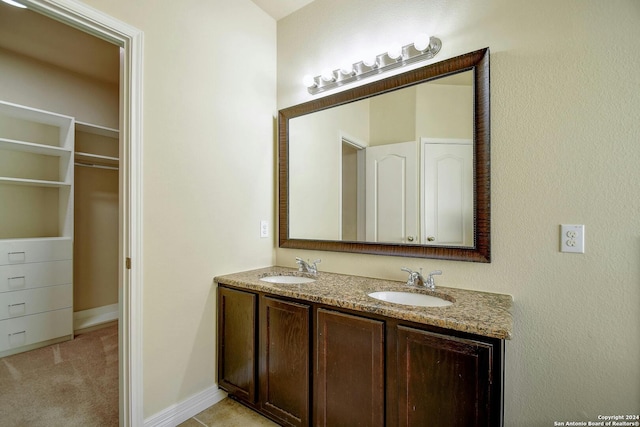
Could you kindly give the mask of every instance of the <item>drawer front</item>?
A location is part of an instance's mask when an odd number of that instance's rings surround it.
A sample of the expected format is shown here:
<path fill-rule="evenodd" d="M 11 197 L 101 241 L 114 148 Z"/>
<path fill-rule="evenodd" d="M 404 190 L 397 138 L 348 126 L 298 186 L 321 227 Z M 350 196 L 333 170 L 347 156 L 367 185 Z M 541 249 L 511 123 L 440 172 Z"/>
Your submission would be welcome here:
<path fill-rule="evenodd" d="M 9 265 L 0 265 L 0 293 L 5 292 L 23 290 L 55 285 L 70 284 L 73 280 L 73 265 L 71 260 L 57 261 L 37 263 Z"/>
<path fill-rule="evenodd" d="M 73 289 L 71 284 L 45 287 L 20 291 L 8 292 L 0 294 L 0 320 L 35 314 L 59 309 L 72 307 L 73 303 Z"/>
<path fill-rule="evenodd" d="M 73 251 L 73 247 L 72 240 L 68 238 L 61 238 L 59 239 L 28 239 L 6 240 L 0 240 L 0 265 L 9 265 L 72 259 Z"/>
<path fill-rule="evenodd" d="M 33 315 L 15 318 L 0 321 L 0 352 L 17 348 L 28 345 L 73 334 L 73 314 L 70 308 Z"/>

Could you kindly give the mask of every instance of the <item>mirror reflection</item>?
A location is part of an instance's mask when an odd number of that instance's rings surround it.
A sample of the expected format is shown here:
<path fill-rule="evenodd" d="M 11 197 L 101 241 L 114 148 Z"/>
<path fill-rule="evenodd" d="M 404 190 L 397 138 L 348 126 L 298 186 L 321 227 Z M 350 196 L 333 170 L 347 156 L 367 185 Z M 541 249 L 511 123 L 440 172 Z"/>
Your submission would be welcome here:
<path fill-rule="evenodd" d="M 474 247 L 474 80 L 473 69 L 391 92 L 289 119 L 289 239 L 299 239 L 463 247 Z"/>

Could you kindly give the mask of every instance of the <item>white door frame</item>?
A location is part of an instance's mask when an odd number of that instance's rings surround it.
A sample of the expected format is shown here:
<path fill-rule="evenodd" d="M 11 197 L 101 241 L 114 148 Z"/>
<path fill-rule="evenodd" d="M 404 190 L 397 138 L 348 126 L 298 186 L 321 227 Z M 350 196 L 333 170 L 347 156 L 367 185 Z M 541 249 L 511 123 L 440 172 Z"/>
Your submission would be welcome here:
<path fill-rule="evenodd" d="M 20 0 L 25 6 L 44 15 L 121 47 L 120 96 L 120 121 L 119 224 L 119 401 L 120 426 L 126 427 L 143 425 L 142 326 L 142 182 L 142 64 L 143 32 L 75 0 Z M 126 259 L 132 260 L 130 270 L 126 266 Z"/>

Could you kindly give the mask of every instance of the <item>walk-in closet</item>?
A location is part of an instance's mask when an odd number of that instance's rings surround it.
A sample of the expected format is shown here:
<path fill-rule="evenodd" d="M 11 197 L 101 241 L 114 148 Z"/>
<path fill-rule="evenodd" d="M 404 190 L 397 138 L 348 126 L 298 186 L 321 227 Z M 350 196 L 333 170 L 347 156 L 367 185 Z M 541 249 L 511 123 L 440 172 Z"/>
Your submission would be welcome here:
<path fill-rule="evenodd" d="M 5 392 L 13 387 L 22 390 L 17 384 L 11 385 L 21 357 L 50 347 L 55 363 L 60 364 L 64 353 L 61 346 L 78 339 L 81 334 L 109 325 L 115 334 L 109 341 L 109 360 L 105 361 L 115 373 L 116 409 L 117 415 L 117 326 L 119 307 L 118 277 L 119 245 L 119 72 L 120 50 L 117 46 L 26 9 L 18 9 L 0 2 L 0 195 L 0 363 L 0 376 Z M 70 359 L 80 359 L 83 355 L 75 354 Z"/>

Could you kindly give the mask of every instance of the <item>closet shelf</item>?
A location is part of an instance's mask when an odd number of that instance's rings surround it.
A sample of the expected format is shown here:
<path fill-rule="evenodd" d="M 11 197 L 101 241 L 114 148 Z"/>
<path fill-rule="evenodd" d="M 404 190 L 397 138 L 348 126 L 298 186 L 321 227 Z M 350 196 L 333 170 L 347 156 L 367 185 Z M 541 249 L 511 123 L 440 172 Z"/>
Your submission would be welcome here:
<path fill-rule="evenodd" d="M 4 138 L 0 138 L 0 149 L 8 149 L 14 151 L 28 152 L 29 153 L 61 157 L 70 154 L 71 150 L 64 148 L 42 144 L 33 143 L 8 139 Z"/>
<path fill-rule="evenodd" d="M 84 122 L 76 121 L 75 123 L 75 127 L 77 131 L 99 135 L 108 137 L 113 138 L 118 138 L 119 133 L 118 129 L 111 128 Z"/>
<path fill-rule="evenodd" d="M 63 129 L 69 129 L 73 124 L 75 120 L 73 117 L 34 108 L 16 104 L 4 101 L 0 101 L 0 114 L 19 119 L 59 127 Z"/>
<path fill-rule="evenodd" d="M 56 187 L 60 188 L 67 187 L 71 187 L 72 184 L 58 181 L 50 181 L 42 180 L 26 179 L 16 178 L 0 177 L 0 184 L 7 184 L 27 186 L 46 187 Z"/>
<path fill-rule="evenodd" d="M 119 158 L 116 157 L 99 155 L 89 153 L 79 152 L 75 152 L 75 161 L 88 164 L 88 165 L 107 166 L 112 166 L 117 167 L 119 164 Z"/>

